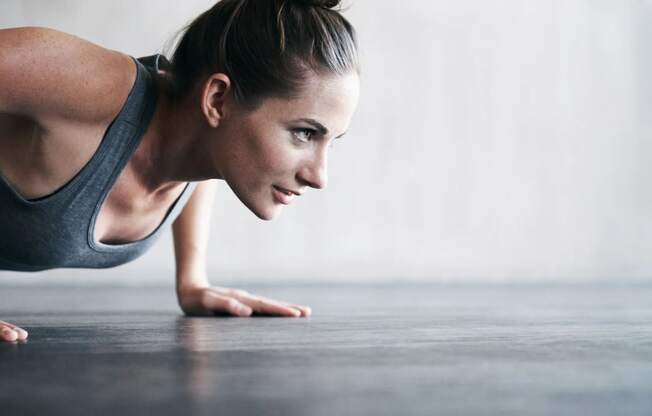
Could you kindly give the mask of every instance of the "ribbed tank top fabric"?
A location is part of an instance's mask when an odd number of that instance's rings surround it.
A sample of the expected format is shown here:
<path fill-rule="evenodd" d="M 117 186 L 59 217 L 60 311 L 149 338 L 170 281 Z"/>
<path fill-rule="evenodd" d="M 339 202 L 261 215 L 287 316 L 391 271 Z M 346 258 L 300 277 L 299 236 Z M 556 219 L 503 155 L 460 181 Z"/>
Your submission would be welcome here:
<path fill-rule="evenodd" d="M 57 268 L 110 268 L 129 262 L 143 255 L 154 243 L 163 231 L 179 214 L 198 183 L 188 181 L 182 193 L 168 210 L 163 220 L 153 232 L 143 239 L 123 244 L 105 244 L 94 240 L 94 228 L 99 211 L 107 195 L 139 144 L 154 114 L 158 94 L 154 74 L 160 62 L 164 62 L 160 54 L 136 59 L 132 57 L 137 67 L 136 79 L 125 103 L 106 131 L 96 152 L 81 170 L 63 186 L 51 194 L 34 199 L 25 199 L 10 186 L 0 174 L 0 270 L 27 271 L 39 271 Z"/>

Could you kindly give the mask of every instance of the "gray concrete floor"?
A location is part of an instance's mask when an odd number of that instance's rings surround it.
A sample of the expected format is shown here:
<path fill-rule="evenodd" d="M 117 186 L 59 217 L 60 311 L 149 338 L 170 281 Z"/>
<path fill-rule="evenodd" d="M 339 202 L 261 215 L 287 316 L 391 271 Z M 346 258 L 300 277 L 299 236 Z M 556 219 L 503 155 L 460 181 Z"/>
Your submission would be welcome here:
<path fill-rule="evenodd" d="M 180 315 L 172 288 L 141 288 L 0 287 L 0 318 L 24 327 L 31 335 L 25 344 L 0 343 L 0 411 L 2 415 L 140 414 L 364 415 L 651 415 L 652 407 L 652 285 L 559 286 L 459 286 L 413 285 L 385 285 L 243 286 L 254 293 L 312 306 L 312 318 L 190 318 Z"/>

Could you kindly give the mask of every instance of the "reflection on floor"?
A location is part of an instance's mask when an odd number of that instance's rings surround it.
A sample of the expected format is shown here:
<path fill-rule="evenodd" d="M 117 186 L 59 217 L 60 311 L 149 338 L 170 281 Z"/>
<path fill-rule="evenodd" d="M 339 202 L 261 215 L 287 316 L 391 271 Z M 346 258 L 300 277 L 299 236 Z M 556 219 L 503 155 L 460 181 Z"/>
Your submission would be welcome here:
<path fill-rule="evenodd" d="M 412 284 L 408 285 L 383 285 L 245 286 L 244 290 L 313 307 L 312 318 L 188 318 L 180 314 L 172 288 L 116 288 L 0 287 L 0 318 L 26 328 L 31 335 L 25 344 L 0 343 L 0 413 L 8 415 L 102 414 L 211 415 L 225 414 L 266 415 L 589 415 L 652 415 L 652 285 L 571 286 L 457 286 Z"/>

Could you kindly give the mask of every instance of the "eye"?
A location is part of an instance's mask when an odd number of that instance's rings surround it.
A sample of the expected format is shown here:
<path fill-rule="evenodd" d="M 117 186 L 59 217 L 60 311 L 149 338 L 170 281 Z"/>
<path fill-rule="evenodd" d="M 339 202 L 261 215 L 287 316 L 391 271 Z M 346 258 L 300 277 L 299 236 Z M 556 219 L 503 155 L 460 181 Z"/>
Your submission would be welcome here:
<path fill-rule="evenodd" d="M 300 141 L 303 142 L 308 142 L 313 139 L 316 133 L 316 130 L 308 128 L 298 128 L 292 130 L 293 135 Z"/>

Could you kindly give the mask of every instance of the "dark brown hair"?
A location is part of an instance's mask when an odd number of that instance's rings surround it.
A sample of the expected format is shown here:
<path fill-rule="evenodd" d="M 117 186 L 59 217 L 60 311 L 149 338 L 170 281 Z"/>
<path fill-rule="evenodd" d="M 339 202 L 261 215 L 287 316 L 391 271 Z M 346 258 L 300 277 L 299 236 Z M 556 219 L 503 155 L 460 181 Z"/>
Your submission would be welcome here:
<path fill-rule="evenodd" d="M 223 72 L 231 79 L 235 101 L 241 106 L 251 110 L 256 108 L 264 98 L 277 96 L 291 97 L 300 92 L 303 83 L 310 71 L 319 74 L 334 74 L 343 75 L 353 71 L 360 73 L 355 30 L 337 9 L 341 0 L 222 0 L 203 13 L 183 29 L 183 35 L 172 54 L 170 68 L 171 94 L 174 99 L 183 99 L 199 83 L 212 73 Z"/>

